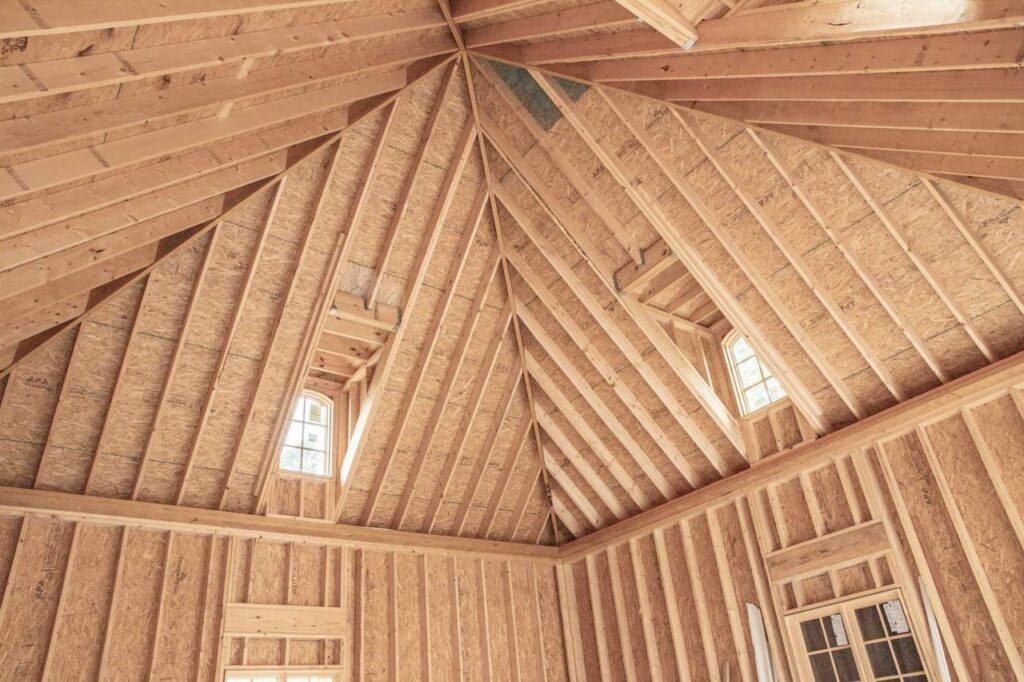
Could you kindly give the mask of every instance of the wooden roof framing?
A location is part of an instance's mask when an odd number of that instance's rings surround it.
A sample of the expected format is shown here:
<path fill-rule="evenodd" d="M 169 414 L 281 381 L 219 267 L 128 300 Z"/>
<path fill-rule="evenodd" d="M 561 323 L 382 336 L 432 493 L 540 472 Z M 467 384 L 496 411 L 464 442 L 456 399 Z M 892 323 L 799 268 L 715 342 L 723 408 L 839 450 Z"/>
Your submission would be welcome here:
<path fill-rule="evenodd" d="M 1024 231 L 1020 68 L 1024 10 L 1019 0 L 965 3 L 846 1 L 807 4 L 732 0 L 642 3 L 577 0 L 236 0 L 220 4 L 137 2 L 78 10 L 53 0 L 32 0 L 0 9 L 0 306 L 0 484 L 240 512 L 275 514 L 276 461 L 294 398 L 310 378 L 337 398 L 344 422 L 325 521 L 550 545 L 604 528 L 748 468 L 759 452 L 736 409 L 724 368 L 708 361 L 731 328 L 743 334 L 783 384 L 809 440 L 879 412 L 1024 348 Z"/>

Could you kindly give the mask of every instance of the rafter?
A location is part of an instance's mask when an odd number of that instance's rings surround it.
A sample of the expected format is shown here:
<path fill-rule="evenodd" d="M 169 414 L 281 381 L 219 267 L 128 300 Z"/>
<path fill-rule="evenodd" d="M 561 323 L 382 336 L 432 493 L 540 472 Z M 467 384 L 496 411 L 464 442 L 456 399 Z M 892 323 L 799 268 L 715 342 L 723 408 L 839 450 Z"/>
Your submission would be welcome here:
<path fill-rule="evenodd" d="M 460 48 L 471 113 L 476 124 L 478 147 L 485 180 L 489 190 L 489 203 L 500 257 L 500 265 L 506 293 L 511 307 L 513 330 L 517 346 L 520 367 L 525 374 L 525 353 L 517 313 L 518 303 L 512 290 L 503 232 L 493 191 L 489 160 L 486 152 L 479 105 L 474 81 L 472 77 L 472 66 L 468 55 L 462 29 L 456 24 L 450 5 L 450 0 L 436 0 L 448 22 L 453 37 Z M 550 487 L 546 470 L 542 466 L 540 470 L 555 542 L 560 541 L 560 535 L 552 507 Z M 533 431 L 539 458 L 541 450 L 541 441 L 539 428 L 536 423 L 536 416 L 531 382 L 527 379 L 524 383 L 527 399 L 534 425 Z"/>
<path fill-rule="evenodd" d="M 465 170 L 473 146 L 475 127 L 470 119 L 463 127 L 455 147 L 456 155 L 449 167 L 438 193 L 428 225 L 428 233 L 422 237 L 415 261 L 416 267 L 407 280 L 400 307 L 403 311 L 413 310 L 423 290 L 421 285 L 426 275 L 441 233 L 441 229 L 450 211 L 457 187 Z M 393 368 L 397 350 L 410 326 L 408 314 L 387 343 L 368 394 L 344 456 L 341 470 L 342 484 L 337 503 L 339 517 L 353 480 L 352 472 L 359 463 L 368 442 L 368 432 L 380 408 L 382 396 Z"/>
<path fill-rule="evenodd" d="M 819 372 L 827 379 L 853 414 L 859 417 L 865 414 L 863 407 L 841 377 L 789 312 L 789 308 L 775 293 L 764 277 L 749 260 L 736 242 L 722 227 L 719 217 L 701 198 L 688 180 L 667 160 L 664 149 L 653 143 L 622 107 L 613 107 L 616 113 L 679 192 L 687 201 L 772 308 L 789 332 L 802 346 L 811 358 Z M 552 99 L 594 153 L 598 156 L 635 203 L 648 217 L 666 242 L 672 244 L 672 238 L 680 233 L 657 207 L 657 199 L 649 196 L 644 188 L 588 120 L 577 109 L 559 86 L 541 74 L 532 72 L 535 79 Z M 764 352 L 770 345 L 759 341 L 755 337 L 754 342 L 762 357 L 766 358 L 790 395 L 807 394 L 788 367 L 770 354 Z M 754 325 L 715 301 L 734 325 L 751 338 Z M 699 265 L 674 246 L 674 249 L 696 278 Z M 713 275 L 701 285 L 710 293 L 709 286 L 717 286 Z"/>
<path fill-rule="evenodd" d="M 457 65 L 453 63 L 448 69 L 440 91 L 436 97 L 423 134 L 409 172 L 406 178 L 384 236 L 383 245 L 378 253 L 377 260 L 373 268 L 373 279 L 366 297 L 366 307 L 371 308 L 376 304 L 380 286 L 392 257 L 399 229 L 409 212 L 411 199 L 416 188 L 418 179 L 421 179 L 427 152 L 438 128 L 443 110 L 457 70 Z"/>
<path fill-rule="evenodd" d="M 328 60 L 319 60 L 269 68 L 251 73 L 245 78 L 227 78 L 176 88 L 176 97 L 168 98 L 162 92 L 146 93 L 99 103 L 90 108 L 87 115 L 76 108 L 55 111 L 27 119 L 17 118 L 0 124 L 0 147 L 6 156 L 90 136 L 122 129 L 139 123 L 171 118 L 214 105 L 221 105 L 281 92 L 338 77 L 347 73 L 356 74 L 366 70 L 366 63 L 381 71 L 375 77 L 392 78 L 392 90 L 405 85 L 402 65 L 418 59 L 452 52 L 450 42 L 436 40 L 420 46 L 417 41 L 387 45 Z"/>
<path fill-rule="evenodd" d="M 397 528 L 403 527 L 415 487 L 423 467 L 433 446 L 434 439 L 439 433 L 439 426 L 448 407 L 452 389 L 465 359 L 487 298 L 487 294 L 491 289 L 499 263 L 499 255 L 497 247 L 493 246 L 490 251 L 474 296 L 458 336 L 459 341 L 451 356 L 444 378 L 427 421 L 427 431 L 421 438 L 417 448 L 420 456 L 416 457 L 406 482 L 394 516 L 393 524 Z"/>
<path fill-rule="evenodd" d="M 409 423 L 409 418 L 413 412 L 413 404 L 422 386 L 430 361 L 441 338 L 440 331 L 455 298 L 455 292 L 469 259 L 470 251 L 483 220 L 486 191 L 481 186 L 470 212 L 470 223 L 464 230 L 455 261 L 450 267 L 444 291 L 433 312 L 433 317 L 418 355 L 401 404 L 398 410 L 398 421 L 391 429 L 385 446 L 382 460 L 378 463 L 374 479 L 360 519 L 363 524 L 369 523 L 380 501 L 381 490 L 394 462 L 399 445 Z"/>
<path fill-rule="evenodd" d="M 297 53 L 387 35 L 391 36 L 422 31 L 445 26 L 443 16 L 431 9 L 416 9 L 403 12 L 353 17 L 332 21 L 252 32 L 148 47 L 137 47 L 105 53 L 91 54 L 31 63 L 31 79 L 16 66 L 0 67 L 0 103 L 73 92 L 100 86 L 121 84 L 153 77 L 254 60 L 279 54 Z"/>

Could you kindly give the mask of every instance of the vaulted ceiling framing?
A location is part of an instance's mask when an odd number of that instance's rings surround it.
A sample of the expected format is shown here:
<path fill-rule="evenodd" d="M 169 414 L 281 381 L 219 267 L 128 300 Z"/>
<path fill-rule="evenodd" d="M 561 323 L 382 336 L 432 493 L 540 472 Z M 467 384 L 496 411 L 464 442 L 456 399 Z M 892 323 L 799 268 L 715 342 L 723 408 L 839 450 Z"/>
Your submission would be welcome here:
<path fill-rule="evenodd" d="M 238 0 L 223 10 L 137 2 L 85 18 L 58 2 L 35 0 L 0 13 L 0 292 L 0 441 L 4 450 L 2 484 L 238 511 L 275 513 L 276 459 L 292 402 L 310 375 L 341 397 L 337 488 L 320 515 L 334 522 L 536 543 L 579 537 L 746 468 L 757 456 L 749 425 L 740 420 L 716 346 L 731 328 L 743 333 L 784 384 L 803 441 L 866 417 L 1024 348 L 1024 263 L 1014 255 L 1023 236 L 1020 61 L 1024 8 L 1015 1 L 980 3 L 961 16 L 928 4 L 928 15 L 843 0 L 813 5 L 720 0 L 668 3 L 495 0 L 371 2 Z"/>

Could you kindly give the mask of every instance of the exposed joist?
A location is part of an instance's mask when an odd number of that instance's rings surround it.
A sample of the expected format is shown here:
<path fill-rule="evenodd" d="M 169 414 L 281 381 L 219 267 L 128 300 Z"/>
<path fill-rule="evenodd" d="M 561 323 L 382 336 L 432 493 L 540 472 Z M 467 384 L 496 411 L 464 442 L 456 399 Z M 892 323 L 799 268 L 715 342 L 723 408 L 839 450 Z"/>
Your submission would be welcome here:
<path fill-rule="evenodd" d="M 792 76 L 823 76 L 876 73 L 923 72 L 1008 68 L 1021 66 L 1020 46 L 1024 36 L 1024 29 L 1012 28 L 980 35 L 968 33 L 923 37 L 919 36 L 844 44 L 813 45 L 763 50 L 687 54 L 671 56 L 628 58 L 583 63 L 573 66 L 571 72 L 593 81 L 646 81 L 722 79 Z M 551 64 L 550 68 L 560 70 L 559 64 Z"/>
<path fill-rule="evenodd" d="M 556 548 L 539 545 L 413 533 L 387 529 L 329 524 L 313 520 L 291 519 L 200 509 L 59 492 L 0 487 L 0 508 L 6 514 L 129 526 L 181 533 L 226 534 L 241 538 L 261 538 L 291 543 L 300 539 L 332 546 L 393 550 L 397 547 L 403 552 L 432 551 L 456 557 L 488 557 L 555 561 L 559 552 Z"/>
<path fill-rule="evenodd" d="M 384 234 L 384 239 L 373 268 L 373 279 L 366 297 L 366 307 L 373 307 L 376 303 L 382 281 L 392 258 L 399 230 L 410 209 L 413 194 L 417 187 L 417 181 L 421 180 L 427 152 L 438 128 L 448 95 L 458 67 L 453 63 L 444 79 L 440 90 L 435 99 L 422 136 L 419 141 L 417 151 L 413 159 L 410 171 L 406 177 L 390 220 Z"/>
<path fill-rule="evenodd" d="M 691 49 L 698 38 L 698 34 L 693 22 L 679 9 L 678 4 L 667 0 L 617 0 L 617 2 L 674 43 L 684 49 Z"/>
<path fill-rule="evenodd" d="M 423 290 L 421 285 L 428 270 L 445 222 L 455 197 L 455 191 L 466 167 L 472 147 L 474 128 L 472 121 L 468 121 L 463 127 L 455 147 L 455 156 L 438 191 L 429 222 L 428 232 L 421 239 L 415 261 L 416 265 L 406 282 L 400 306 L 402 310 L 408 311 L 414 308 Z M 369 430 L 380 409 L 382 396 L 393 368 L 397 350 L 410 327 L 407 316 L 385 346 L 385 351 L 375 374 L 374 380 L 350 439 L 342 463 L 342 484 L 337 505 L 339 517 L 352 482 L 351 471 L 357 466 L 368 443 Z"/>
<path fill-rule="evenodd" d="M 228 0 L 212 5 L 201 0 L 179 0 L 170 5 L 159 0 L 138 0 L 129 3 L 73 5 L 57 0 L 32 0 L 31 3 L 5 3 L 0 14 L 0 39 L 9 37 L 47 35 L 130 26 L 193 20 L 208 17 L 239 15 L 277 10 L 294 10 L 311 7 L 349 3 L 354 0 Z"/>
<path fill-rule="evenodd" d="M 939 0 L 839 0 L 826 3 L 790 3 L 749 11 L 740 11 L 719 19 L 709 19 L 700 23 L 700 38 L 692 48 L 693 52 L 737 50 L 863 40 L 870 38 L 904 35 L 939 35 L 1019 26 L 1024 25 L 1024 7 L 1019 0 L 966 0 L 960 4 Z M 654 30 L 639 30 L 523 45 L 500 52 L 501 56 L 532 65 L 554 62 L 577 61 L 648 54 L 670 54 L 678 52 L 678 44 Z"/>
<path fill-rule="evenodd" d="M 443 27 L 446 23 L 436 10 L 430 8 L 378 15 L 353 17 L 337 20 L 160 45 L 94 53 L 27 63 L 32 79 L 18 66 L 0 67 L 0 103 L 49 96 L 212 67 L 345 44 L 384 35 L 392 36 Z"/>
<path fill-rule="evenodd" d="M 619 158 L 576 110 L 561 88 L 534 71 L 535 77 L 549 95 L 553 97 L 595 154 L 600 154 L 606 168 L 612 170 L 620 184 L 627 189 L 636 205 L 649 216 L 663 240 L 670 245 L 676 254 L 730 322 L 740 329 L 757 350 L 760 356 L 768 361 L 789 395 L 800 405 L 801 410 L 819 432 L 828 430 L 819 406 L 779 353 L 768 343 L 754 322 L 731 293 L 724 288 L 693 246 L 671 222 L 641 184 L 635 181 Z M 653 159 L 708 227 L 728 249 L 734 258 L 741 254 L 738 248 L 722 230 L 716 228 L 719 224 L 718 218 L 679 171 L 665 160 L 663 150 L 648 141 L 644 146 Z M 628 126 L 631 120 L 622 108 L 618 107 L 615 111 L 643 145 L 647 138 L 642 128 L 636 125 Z M 798 339 L 803 336 L 792 323 L 787 328 L 797 332 Z M 759 277 L 752 269 L 746 268 L 749 276 Z M 763 293 L 768 290 L 762 282 L 759 288 Z M 775 310 L 785 310 L 785 306 L 777 306 Z"/>
<path fill-rule="evenodd" d="M 510 263 L 527 284 L 540 303 L 559 324 L 573 341 L 575 346 L 599 373 L 605 383 L 610 386 L 619 398 L 682 476 L 695 487 L 701 483 L 700 478 L 686 458 L 681 449 L 664 430 L 643 402 L 625 382 L 621 381 L 612 361 L 604 355 L 598 347 L 589 340 L 587 335 L 558 299 L 553 295 L 533 268 L 520 254 L 512 251 L 509 255 Z M 544 350 L 556 349 L 547 330 L 540 325 L 535 315 L 524 308 L 520 313 L 520 317 Z"/>
<path fill-rule="evenodd" d="M 612 27 L 636 22 L 636 16 L 617 2 L 610 0 L 563 9 L 467 30 L 464 35 L 466 48 L 473 49 L 495 44 L 521 40 L 530 40 L 599 27 Z"/>
<path fill-rule="evenodd" d="M 458 336 L 458 344 L 451 354 L 444 378 L 427 421 L 428 426 L 427 431 L 421 438 L 418 447 L 419 456 L 415 458 L 396 510 L 393 522 L 396 528 L 401 528 L 404 524 L 416 483 L 432 449 L 434 440 L 439 432 L 438 427 L 449 404 L 451 392 L 468 351 L 497 271 L 499 256 L 497 246 L 492 246 L 475 293 Z"/>
<path fill-rule="evenodd" d="M 401 439 L 409 423 L 409 418 L 413 413 L 413 405 L 423 383 L 429 365 L 441 336 L 440 331 L 455 298 L 455 292 L 468 261 L 470 252 L 481 225 L 486 197 L 486 190 L 481 186 L 471 208 L 469 225 L 465 227 L 456 257 L 449 269 L 445 288 L 433 312 L 433 316 L 417 358 L 398 412 L 398 420 L 389 433 L 382 458 L 378 464 L 372 485 L 360 519 L 362 524 L 366 524 L 371 520 L 379 502 L 381 490 L 394 462 Z"/>

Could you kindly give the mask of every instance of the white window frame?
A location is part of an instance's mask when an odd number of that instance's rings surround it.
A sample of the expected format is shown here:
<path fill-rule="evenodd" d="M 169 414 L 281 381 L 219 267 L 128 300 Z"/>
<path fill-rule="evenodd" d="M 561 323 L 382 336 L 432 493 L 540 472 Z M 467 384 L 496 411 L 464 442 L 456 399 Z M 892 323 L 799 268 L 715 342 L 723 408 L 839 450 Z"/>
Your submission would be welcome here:
<path fill-rule="evenodd" d="M 796 657 L 801 679 L 813 680 L 810 658 L 801 630 L 800 624 L 804 621 L 836 613 L 841 614 L 851 650 L 863 682 L 875 682 L 878 678 L 873 674 L 867 653 L 867 648 L 854 615 L 855 610 L 864 606 L 872 605 L 891 600 L 899 601 L 910 626 L 909 634 L 913 640 L 924 669 L 920 674 L 932 682 L 936 679 L 926 651 L 922 646 L 922 634 L 916 630 L 911 620 L 906 601 L 900 588 L 887 587 L 880 590 L 875 590 L 846 598 L 834 600 L 786 614 L 785 621 L 788 636 Z"/>
<path fill-rule="evenodd" d="M 335 408 L 334 400 L 322 393 L 314 390 L 304 389 L 290 412 L 281 449 L 278 454 L 278 471 L 289 476 L 299 476 L 323 479 L 331 477 L 334 455 L 333 451 Z M 325 444 L 323 473 L 301 471 L 302 459 L 302 454 L 307 448 L 300 446 L 300 470 L 283 467 L 283 458 L 286 447 L 296 447 L 288 445 L 288 433 L 292 426 L 296 422 L 295 413 L 308 397 L 325 405 L 327 409 L 327 419 L 324 427 L 326 440 Z M 305 423 L 305 416 L 303 412 L 303 423 Z"/>
<path fill-rule="evenodd" d="M 738 408 L 742 417 L 748 417 L 758 413 L 784 400 L 788 397 L 777 377 L 758 354 L 753 347 L 738 330 L 734 330 L 722 339 L 722 350 L 729 373 Z M 733 352 L 734 345 L 741 339 L 745 340 L 752 353 L 751 358 L 746 358 L 741 362 L 748 362 L 752 357 L 757 364 L 761 376 L 761 380 L 745 387 L 740 376 L 739 368 Z M 764 405 L 751 409 L 747 400 L 747 391 L 759 385 L 763 385 L 770 401 Z M 781 393 L 778 397 L 772 398 L 768 386 L 769 379 L 774 379 Z"/>

